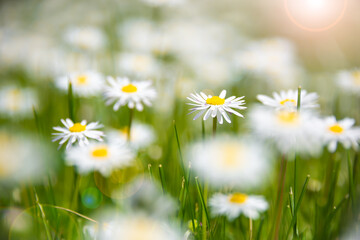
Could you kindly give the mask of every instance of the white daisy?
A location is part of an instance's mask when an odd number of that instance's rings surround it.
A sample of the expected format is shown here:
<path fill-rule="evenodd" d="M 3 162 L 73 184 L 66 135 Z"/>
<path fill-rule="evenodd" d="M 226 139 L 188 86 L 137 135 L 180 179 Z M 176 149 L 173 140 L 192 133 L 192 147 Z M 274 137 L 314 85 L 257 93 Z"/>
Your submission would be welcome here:
<path fill-rule="evenodd" d="M 120 26 L 118 31 L 119 35 L 119 39 L 121 39 L 121 44 L 127 49 L 137 52 L 159 54 L 165 53 L 169 51 L 169 37 L 163 26 L 158 23 L 151 22 L 147 19 L 136 18 L 127 20 Z"/>
<path fill-rule="evenodd" d="M 65 127 L 54 127 L 53 129 L 62 133 L 52 133 L 57 136 L 53 138 L 53 142 L 61 139 L 60 143 L 60 147 L 67 141 L 68 141 L 66 149 L 69 149 L 73 143 L 75 143 L 77 140 L 80 146 L 84 146 L 89 144 L 88 138 L 95 139 L 99 141 L 103 141 L 102 137 L 105 135 L 102 131 L 94 130 L 103 127 L 103 125 L 96 122 L 89 123 L 87 126 L 87 120 L 84 120 L 79 123 L 74 123 L 69 118 L 65 120 L 61 119 L 61 121 Z"/>
<path fill-rule="evenodd" d="M 336 118 L 333 116 L 326 118 L 322 120 L 322 124 L 321 133 L 325 144 L 328 145 L 328 150 L 331 152 L 335 152 L 337 147 L 337 142 L 341 143 L 347 149 L 351 147 L 356 150 L 358 149 L 358 142 L 360 139 L 360 129 L 353 127 L 355 123 L 355 120 L 350 118 L 346 118 L 337 122 Z"/>
<path fill-rule="evenodd" d="M 82 174 L 86 174 L 93 171 L 98 171 L 105 177 L 109 176 L 114 169 L 122 168 L 122 167 L 131 165 L 134 158 L 134 154 L 125 141 L 122 142 L 118 141 L 114 142 L 110 141 L 109 143 L 99 143 L 93 142 L 86 146 L 77 146 L 73 148 L 66 152 L 65 160 L 68 165 L 73 165 L 77 167 L 78 172 Z"/>
<path fill-rule="evenodd" d="M 105 46 L 106 40 L 104 35 L 100 29 L 93 27 L 72 27 L 67 29 L 64 35 L 64 40 L 70 45 L 77 49 L 89 51 L 95 51 L 99 50 Z"/>
<path fill-rule="evenodd" d="M 216 187 L 231 186 L 236 186 L 244 188 L 249 188 L 260 185 L 271 168 L 270 165 L 270 153 L 261 145 L 259 143 L 247 138 L 242 139 L 231 137 L 218 136 L 218 137 L 202 142 L 196 143 L 187 150 L 189 160 L 190 160 L 194 170 L 200 177 L 209 181 L 209 183 Z"/>
<path fill-rule="evenodd" d="M 105 240 L 112 239 L 133 240 L 137 239 L 156 240 L 179 240 L 183 239 L 182 235 L 180 234 L 178 230 L 169 225 L 167 222 L 156 219 L 150 217 L 144 216 L 137 214 L 133 215 L 121 215 L 107 221 L 108 223 L 105 230 L 101 229 L 100 230 L 99 240 L 107 239 Z"/>
<path fill-rule="evenodd" d="M 298 90 L 289 90 L 287 91 L 282 91 L 279 93 L 274 92 L 273 94 L 273 98 L 269 97 L 265 95 L 259 95 L 258 94 L 257 99 L 263 103 L 264 105 L 276 108 L 277 110 L 284 109 L 292 110 L 296 110 L 297 106 L 298 92 Z M 304 109 L 315 108 L 319 106 L 317 103 L 318 98 L 318 94 L 316 93 L 307 93 L 307 91 L 302 89 L 301 94 L 301 108 Z"/>
<path fill-rule="evenodd" d="M 295 49 L 292 43 L 286 39 L 276 38 L 271 38 L 258 41 L 254 41 L 250 43 L 243 49 L 235 53 L 234 59 L 235 65 L 239 70 L 241 72 L 248 72 L 256 75 L 268 81 L 269 84 L 285 87 L 289 87 L 293 85 L 294 81 L 301 71 L 297 62 Z"/>
<path fill-rule="evenodd" d="M 155 133 L 153 128 L 149 125 L 136 122 L 134 122 L 131 127 L 130 140 L 129 144 L 134 148 L 137 149 L 145 148 L 147 147 L 154 142 L 155 138 Z M 112 130 L 107 133 L 108 138 L 112 140 L 113 141 L 125 141 L 127 140 L 128 128 L 126 128 L 122 129 Z"/>
<path fill-rule="evenodd" d="M 269 206 L 267 201 L 261 196 L 248 195 L 241 193 L 235 193 L 227 195 L 220 193 L 216 193 L 218 194 L 213 195 L 209 201 L 209 206 L 211 207 L 211 211 L 213 215 L 226 215 L 229 220 L 233 220 L 239 216 L 239 215 L 244 214 L 247 218 L 255 219 L 259 218 L 261 212 L 263 212 L 267 210 Z"/>
<path fill-rule="evenodd" d="M 207 120 L 210 116 L 213 118 L 217 117 L 219 124 L 223 124 L 223 116 L 227 122 L 231 123 L 230 117 L 229 117 L 228 113 L 234 114 L 240 117 L 244 117 L 243 115 L 232 109 L 232 108 L 242 110 L 247 108 L 240 105 L 245 105 L 245 100 L 243 100 L 244 96 L 240 97 L 232 96 L 226 99 L 225 98 L 226 94 L 226 90 L 223 90 L 219 96 L 213 96 L 204 94 L 203 92 L 192 94 L 186 98 L 193 102 L 187 104 L 194 106 L 189 114 L 194 112 L 199 111 L 193 119 L 194 120 L 198 119 L 204 112 L 205 114 L 202 120 Z"/>
<path fill-rule="evenodd" d="M 321 151 L 320 141 L 319 126 L 316 116 L 313 114 L 306 111 L 302 111 L 299 113 L 295 111 L 284 110 L 275 111 L 271 109 L 263 107 L 254 107 L 249 114 L 249 122 L 256 135 L 263 139 L 268 140 L 275 144 L 281 153 L 291 153 L 295 151 L 302 153 L 310 153 L 315 154 Z"/>
<path fill-rule="evenodd" d="M 120 70 L 121 70 L 126 74 L 131 74 L 131 75 L 147 77 L 156 75 L 158 72 L 158 66 L 156 60 L 151 55 L 147 54 L 146 54 L 124 53 L 119 56 L 119 64 Z"/>
<path fill-rule="evenodd" d="M 338 73 L 336 80 L 336 82 L 343 90 L 348 91 L 354 94 L 360 94 L 360 68 L 356 68 L 356 69 L 349 71 L 342 71 Z"/>
<path fill-rule="evenodd" d="M 3 116 L 21 118 L 27 118 L 33 116 L 33 106 L 35 106 L 39 103 L 36 95 L 34 91 L 28 88 L 21 88 L 13 85 L 11 86 L 5 86 L 0 89 L 0 114 Z"/>
<path fill-rule="evenodd" d="M 66 76 L 62 76 L 56 79 L 56 85 L 58 88 L 68 92 L 69 82 L 71 82 L 74 94 L 80 96 L 84 97 L 93 96 L 99 95 L 102 92 L 104 84 L 104 78 L 100 73 L 93 71 L 85 71 L 83 72 L 72 73 L 72 74 Z"/>
<path fill-rule="evenodd" d="M 105 98 L 107 99 L 106 104 L 109 105 L 115 102 L 113 108 L 115 112 L 122 106 L 127 105 L 132 110 L 135 106 L 138 111 L 143 111 L 143 104 L 148 105 L 146 106 L 151 106 L 151 102 L 157 95 L 156 90 L 151 86 L 152 82 L 150 81 L 131 81 L 125 77 L 124 78 L 118 77 L 115 79 L 112 77 L 108 77 L 109 86 L 105 87 Z"/>
<path fill-rule="evenodd" d="M 21 183 L 27 184 L 30 182 L 40 181 L 47 173 L 52 162 L 47 160 L 52 156 L 46 145 L 32 137 L 12 134 L 4 131 L 0 131 L 0 185 L 9 185 Z"/>

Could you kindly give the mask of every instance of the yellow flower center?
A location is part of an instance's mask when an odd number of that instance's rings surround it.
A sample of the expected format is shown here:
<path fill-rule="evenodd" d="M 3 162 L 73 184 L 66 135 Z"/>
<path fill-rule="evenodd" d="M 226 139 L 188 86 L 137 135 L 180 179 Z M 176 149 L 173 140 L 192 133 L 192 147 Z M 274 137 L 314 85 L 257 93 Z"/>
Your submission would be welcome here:
<path fill-rule="evenodd" d="M 137 91 L 137 87 L 132 84 L 129 84 L 127 85 L 123 87 L 122 86 L 122 91 L 128 93 L 133 93 Z"/>
<path fill-rule="evenodd" d="M 294 124 L 298 122 L 299 118 L 297 112 L 292 112 L 282 111 L 284 112 L 279 112 L 277 116 L 279 121 L 282 123 L 289 124 Z"/>
<path fill-rule="evenodd" d="M 343 132 L 344 131 L 343 126 L 342 128 L 339 124 L 335 124 L 331 126 L 330 125 L 329 129 L 331 132 L 339 134 Z"/>
<path fill-rule="evenodd" d="M 233 194 L 232 194 L 229 200 L 232 203 L 242 204 L 245 203 L 248 197 L 246 194 L 239 193 L 235 193 Z"/>
<path fill-rule="evenodd" d="M 78 85 L 83 85 L 87 84 L 87 76 L 85 75 L 81 75 L 77 77 L 76 82 Z"/>
<path fill-rule="evenodd" d="M 360 85 L 360 71 L 359 70 L 357 71 L 352 72 L 352 75 L 354 79 L 354 81 L 356 85 Z"/>
<path fill-rule="evenodd" d="M 225 103 L 225 99 L 221 98 L 217 96 L 213 96 L 213 97 L 207 99 L 206 102 L 207 104 L 214 105 L 223 105 Z"/>
<path fill-rule="evenodd" d="M 68 129 L 72 132 L 82 132 L 86 130 L 86 125 L 82 125 L 81 123 L 76 123 L 71 127 Z"/>
<path fill-rule="evenodd" d="M 105 146 L 101 146 L 103 147 L 99 147 L 93 150 L 92 152 L 92 156 L 98 158 L 104 158 L 108 156 L 108 148 Z"/>
<path fill-rule="evenodd" d="M 286 103 L 291 102 L 295 107 L 296 105 L 296 101 L 293 99 L 285 99 L 281 101 L 280 102 L 281 105 L 285 105 Z"/>

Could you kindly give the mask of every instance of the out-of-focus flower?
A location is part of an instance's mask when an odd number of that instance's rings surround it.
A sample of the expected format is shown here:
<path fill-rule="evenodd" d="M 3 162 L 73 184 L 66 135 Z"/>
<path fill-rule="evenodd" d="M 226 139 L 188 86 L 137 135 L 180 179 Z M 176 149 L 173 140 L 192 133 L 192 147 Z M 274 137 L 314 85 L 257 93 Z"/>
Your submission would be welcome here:
<path fill-rule="evenodd" d="M 124 24 L 119 27 L 119 32 L 120 38 L 125 49 L 131 50 L 136 52 L 151 53 L 157 54 L 160 53 L 166 53 L 169 49 L 169 40 L 167 34 L 164 30 L 163 27 L 144 19 L 131 19 L 124 22 Z"/>
<path fill-rule="evenodd" d="M 209 183 L 216 187 L 231 186 L 245 188 L 249 188 L 260 185 L 270 170 L 270 154 L 265 150 L 263 146 L 250 139 L 242 139 L 220 136 L 213 139 L 202 142 L 196 143 L 189 148 L 188 153 L 188 159 L 191 161 L 193 168 L 200 177 L 209 181 Z"/>
<path fill-rule="evenodd" d="M 50 155 L 46 145 L 44 145 L 39 141 L 33 138 L 29 138 L 28 136 L 13 135 L 3 131 L 0 131 L 0 184 L 9 184 L 22 182 L 23 183 L 35 182 L 45 176 L 51 164 L 48 160 Z"/>
<path fill-rule="evenodd" d="M 355 70 L 347 71 L 341 71 L 337 76 L 336 81 L 337 85 L 341 87 L 344 90 L 350 92 L 354 94 L 360 94 L 360 69 L 353 69 Z"/>
<path fill-rule="evenodd" d="M 336 119 L 333 115 L 322 120 L 321 135 L 324 142 L 327 145 L 330 152 L 335 152 L 337 147 L 337 143 L 340 143 L 347 149 L 351 147 L 356 150 L 358 149 L 358 142 L 360 139 L 360 129 L 353 127 L 355 123 L 355 119 L 346 118 L 342 120 L 338 121 Z"/>
<path fill-rule="evenodd" d="M 68 92 L 69 82 L 71 82 L 74 94 L 84 97 L 86 97 L 98 95 L 102 92 L 104 84 L 104 78 L 100 73 L 93 71 L 84 71 L 86 72 L 73 73 L 67 76 L 62 76 L 56 79 L 56 85 L 58 88 Z"/>
<path fill-rule="evenodd" d="M 148 77 L 156 75 L 158 72 L 158 66 L 156 61 L 151 55 L 147 54 L 146 54 L 124 53 L 119 56 L 119 64 L 120 70 L 122 70 L 125 74 L 144 77 Z"/>
<path fill-rule="evenodd" d="M 140 177 L 126 186 L 120 191 L 132 192 L 136 192 L 128 198 L 122 199 L 120 200 L 127 212 L 133 212 L 142 213 L 152 217 L 159 218 L 163 219 L 174 215 L 177 209 L 177 205 L 175 201 L 168 195 L 164 195 L 161 190 L 161 186 L 155 185 L 155 182 L 150 181 L 141 177 Z M 115 190 L 114 195 L 115 196 L 118 194 Z"/>
<path fill-rule="evenodd" d="M 300 70 L 296 62 L 295 51 L 293 45 L 288 40 L 277 38 L 267 39 L 250 43 L 245 49 L 236 53 L 234 59 L 235 65 L 239 71 L 244 71 L 256 74 L 263 78 L 267 79 L 272 85 L 276 82 L 278 86 L 287 87 L 291 87 L 300 71 Z"/>
<path fill-rule="evenodd" d="M 59 148 L 67 141 L 68 141 L 66 149 L 69 149 L 77 140 L 80 146 L 84 146 L 89 144 L 88 138 L 94 139 L 99 141 L 103 141 L 102 137 L 105 135 L 102 131 L 95 130 L 104 126 L 98 122 L 94 122 L 87 124 L 87 120 L 84 120 L 79 123 L 73 123 L 69 118 L 65 120 L 61 119 L 61 121 L 65 127 L 54 127 L 53 129 L 62 133 L 53 133 L 55 136 L 52 141 L 54 142 L 61 139 Z"/>
<path fill-rule="evenodd" d="M 145 148 L 147 147 L 154 142 L 155 138 L 155 133 L 153 128 L 149 125 L 136 122 L 134 122 L 131 127 L 130 137 L 130 141 L 129 143 L 133 148 L 138 149 Z M 112 130 L 107 133 L 108 138 L 112 140 L 113 141 L 122 141 L 127 140 L 128 128 L 123 128 L 125 129 L 116 130 Z"/>
<path fill-rule="evenodd" d="M 287 91 L 281 91 L 280 94 L 275 92 L 273 94 L 273 98 L 269 97 L 265 95 L 259 95 L 258 94 L 257 99 L 267 106 L 273 107 L 277 110 L 285 109 L 288 110 L 296 110 L 297 106 L 298 95 L 298 91 L 296 90 L 289 90 Z M 315 108 L 319 106 L 317 103 L 318 95 L 317 93 L 309 93 L 308 94 L 306 90 L 301 90 L 301 108 L 304 109 Z"/>
<path fill-rule="evenodd" d="M 140 0 L 143 2 L 151 6 L 157 6 L 155 7 L 164 6 L 175 6 L 183 3 L 187 1 L 185 0 Z"/>
<path fill-rule="evenodd" d="M 106 104 L 109 105 L 115 102 L 113 108 L 115 112 L 122 106 L 127 105 L 132 110 L 135 106 L 138 111 L 143 111 L 143 104 L 148 105 L 146 106 L 151 106 L 151 102 L 157 95 L 156 90 L 151 86 L 153 82 L 149 81 L 131 81 L 125 77 L 124 78 L 118 77 L 115 79 L 112 77 L 108 77 L 108 81 L 109 85 L 105 87 L 105 98 L 107 99 Z"/>
<path fill-rule="evenodd" d="M 159 220 L 152 218 L 140 215 L 133 214 L 131 215 L 127 215 L 119 216 L 107 222 L 105 229 L 100 229 L 99 240 L 106 239 L 113 239 L 132 240 L 136 239 L 159 240 L 181 240 L 182 236 L 177 229 L 170 226 L 164 221 Z"/>
<path fill-rule="evenodd" d="M 256 135 L 261 138 L 272 141 L 276 146 L 280 152 L 285 154 L 296 151 L 300 153 L 306 153 L 315 154 L 321 151 L 321 145 L 319 129 L 319 123 L 316 116 L 311 112 L 302 111 L 299 113 L 295 111 L 290 111 L 285 109 L 277 111 L 263 107 L 254 107 L 249 114 L 249 122 Z"/>
<path fill-rule="evenodd" d="M 28 118 L 33 116 L 33 112 L 32 108 L 38 104 L 38 100 L 36 95 L 34 91 L 28 88 L 22 88 L 15 86 L 5 86 L 0 89 L 0 115 L 15 118 Z"/>
<path fill-rule="evenodd" d="M 67 29 L 64 35 L 64 40 L 70 45 L 75 48 L 80 50 L 91 51 L 97 51 L 101 49 L 105 46 L 106 42 L 105 36 L 104 35 L 101 31 L 100 29 L 93 27 L 72 27 Z"/>
<path fill-rule="evenodd" d="M 231 65 L 226 59 L 221 57 L 215 56 L 210 56 L 206 55 L 206 56 L 197 57 L 193 57 L 187 61 L 192 68 L 197 78 L 205 84 L 209 85 L 220 86 L 224 86 L 231 78 L 231 71 L 232 73 Z"/>
<path fill-rule="evenodd" d="M 134 154 L 124 140 L 123 142 L 117 141 L 111 141 L 108 143 L 91 143 L 86 146 L 78 146 L 74 147 L 67 151 L 65 159 L 67 164 L 76 166 L 78 171 L 82 174 L 86 174 L 92 171 L 98 171 L 105 177 L 109 176 L 114 169 L 122 168 L 122 167 L 131 165 L 134 158 Z"/>
<path fill-rule="evenodd" d="M 208 56 L 224 56 L 224 46 L 230 47 L 228 43 L 230 30 L 223 24 L 206 19 L 198 19 L 194 18 L 192 19 L 177 19 L 166 23 L 164 27 L 166 32 L 170 51 L 176 55 L 185 62 L 191 61 L 195 56 L 204 59 Z"/>
<path fill-rule="evenodd" d="M 242 110 L 247 108 L 245 107 L 241 106 L 245 104 L 245 100 L 243 100 L 244 96 L 240 97 L 232 96 L 226 99 L 225 100 L 226 94 L 226 90 L 223 90 L 219 96 L 215 96 L 207 95 L 202 92 L 189 95 L 191 96 L 186 98 L 193 102 L 191 103 L 186 103 L 189 105 L 194 106 L 189 114 L 199 111 L 196 115 L 193 120 L 195 120 L 205 113 L 203 120 L 207 120 L 210 116 L 213 118 L 217 117 L 219 124 L 223 124 L 223 116 L 227 122 L 231 123 L 230 117 L 229 117 L 228 113 L 234 114 L 240 117 L 244 116 L 231 108 Z"/>
<path fill-rule="evenodd" d="M 247 218 L 255 219 L 259 218 L 261 212 L 267 211 L 269 205 L 265 199 L 261 196 L 248 195 L 241 193 L 235 193 L 227 195 L 220 193 L 216 193 L 218 194 L 213 195 L 209 201 L 209 204 L 211 208 L 213 215 L 223 215 L 227 216 L 229 220 L 233 220 L 239 216 L 239 215 L 244 214 Z"/>

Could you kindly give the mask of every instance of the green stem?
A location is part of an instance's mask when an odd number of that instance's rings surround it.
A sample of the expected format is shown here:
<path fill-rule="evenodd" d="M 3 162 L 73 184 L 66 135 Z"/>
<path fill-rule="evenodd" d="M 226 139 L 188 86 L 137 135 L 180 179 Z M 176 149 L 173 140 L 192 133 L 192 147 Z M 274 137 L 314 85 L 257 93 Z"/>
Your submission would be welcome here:
<path fill-rule="evenodd" d="M 297 216 L 297 213 L 300 207 L 304 194 L 306 190 L 307 185 L 310 178 L 310 175 L 307 175 L 306 179 L 303 185 L 303 187 L 298 200 L 295 206 L 295 210 L 294 215 L 291 222 L 289 226 L 289 228 L 287 232 L 285 240 L 286 238 L 287 240 L 289 233 L 290 235 L 291 229 L 291 227 L 292 229 L 295 223 L 295 220 Z M 296 237 L 295 235 L 294 238 Z"/>
<path fill-rule="evenodd" d="M 180 144 L 178 133 L 175 120 L 173 122 L 174 128 L 177 144 L 179 154 L 180 158 L 180 163 L 183 173 L 183 174 L 185 178 L 185 182 L 187 182 L 186 175 L 186 173 L 184 165 L 183 157 Z"/>
<path fill-rule="evenodd" d="M 283 156 L 281 160 L 280 175 L 280 177 L 278 185 L 278 195 L 276 211 L 275 228 L 275 235 L 274 239 L 277 240 L 279 236 L 280 223 L 281 221 L 282 210 L 284 186 L 285 186 L 286 173 L 287 161 L 285 158 L 285 156 Z"/>
<path fill-rule="evenodd" d="M 216 134 L 217 126 L 217 117 L 213 118 L 213 138 Z"/>
<path fill-rule="evenodd" d="M 36 192 L 34 188 L 35 193 L 35 197 L 36 203 L 40 211 L 42 220 L 44 225 L 47 237 L 48 240 L 51 240 L 52 238 L 50 231 L 49 226 L 46 220 L 46 216 L 42 206 L 39 202 L 39 200 Z"/>
<path fill-rule="evenodd" d="M 297 104 L 297 111 L 299 112 L 300 111 L 301 103 L 301 86 L 299 86 L 298 89 Z"/>
<path fill-rule="evenodd" d="M 153 166 L 149 163 L 148 165 L 148 169 L 150 180 L 153 181 L 152 167 Z"/>
<path fill-rule="evenodd" d="M 205 212 L 207 223 L 211 224 L 210 223 L 209 216 L 207 210 L 206 203 L 204 199 L 204 196 L 202 192 L 201 188 L 198 178 L 199 177 L 195 177 L 196 184 L 197 188 L 200 198 L 203 209 L 203 212 Z M 204 222 L 203 223 L 204 225 Z"/>
<path fill-rule="evenodd" d="M 127 136 L 127 141 L 130 142 L 131 138 L 131 128 L 133 119 L 134 109 L 129 108 L 129 117 Z"/>
<path fill-rule="evenodd" d="M 159 164 L 158 169 L 159 167 L 159 175 L 160 179 L 163 192 L 165 195 L 165 190 L 164 175 L 162 165 L 163 164 Z"/>
<path fill-rule="evenodd" d="M 74 104 L 73 91 L 72 84 L 69 80 L 68 93 L 68 104 L 69 112 L 69 116 L 72 121 L 75 121 L 74 116 Z"/>
<path fill-rule="evenodd" d="M 347 150 L 347 156 L 348 170 L 349 192 L 352 207 L 354 207 L 354 194 L 353 177 L 353 172 L 351 160 L 350 154 L 350 150 Z"/>
<path fill-rule="evenodd" d="M 202 121 L 202 139 L 204 142 L 205 138 L 205 121 L 202 120 L 201 123 Z"/>
<path fill-rule="evenodd" d="M 296 198 L 297 180 L 297 164 L 298 154 L 295 153 L 294 166 L 294 171 L 293 192 L 293 206 L 296 206 Z M 294 219 L 295 217 L 295 221 L 293 229 L 293 236 L 294 238 L 298 236 L 297 227 L 297 219 L 294 213 L 293 214 Z"/>

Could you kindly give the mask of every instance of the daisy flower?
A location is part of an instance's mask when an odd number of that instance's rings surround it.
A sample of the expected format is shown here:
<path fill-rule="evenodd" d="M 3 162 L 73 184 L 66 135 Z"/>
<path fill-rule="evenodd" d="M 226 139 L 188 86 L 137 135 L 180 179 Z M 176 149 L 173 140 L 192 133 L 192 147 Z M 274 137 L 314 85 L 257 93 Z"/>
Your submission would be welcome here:
<path fill-rule="evenodd" d="M 94 71 L 86 71 L 82 72 L 79 72 L 57 78 L 55 83 L 58 88 L 62 90 L 68 92 L 69 82 L 71 82 L 74 94 L 79 96 L 86 97 L 99 95 L 102 91 L 104 84 L 104 80 L 103 76 L 99 73 Z"/>
<path fill-rule="evenodd" d="M 273 107 L 278 110 L 282 109 L 295 110 L 297 109 L 298 90 L 289 90 L 287 91 L 282 91 L 279 93 L 274 92 L 273 94 L 273 98 L 269 97 L 265 95 L 259 95 L 258 94 L 257 99 L 267 106 Z M 304 109 L 315 108 L 319 106 L 317 103 L 318 95 L 317 93 L 307 93 L 307 91 L 302 89 L 301 94 L 301 108 Z"/>
<path fill-rule="evenodd" d="M 118 77 L 115 79 L 111 77 L 108 77 L 109 86 L 105 87 L 105 98 L 107 99 L 106 104 L 109 105 L 115 102 L 113 108 L 115 112 L 122 106 L 127 105 L 132 110 L 135 106 L 138 111 L 143 111 L 143 104 L 148 105 L 146 106 L 151 106 L 151 100 L 155 99 L 157 95 L 155 89 L 151 85 L 151 81 L 130 81 L 127 77 L 122 78 Z"/>
<path fill-rule="evenodd" d="M 77 167 L 78 172 L 82 174 L 86 174 L 93 171 L 99 171 L 102 175 L 106 177 L 111 174 L 112 170 L 120 168 L 131 165 L 134 158 L 134 154 L 130 148 L 127 145 L 125 141 L 121 142 L 117 141 L 115 142 L 103 143 L 93 142 L 85 146 L 77 146 L 72 148 L 66 152 L 65 160 L 68 165 L 73 165 Z"/>
<path fill-rule="evenodd" d="M 192 94 L 187 99 L 193 102 L 187 104 L 193 106 L 194 106 L 189 114 L 199 111 L 193 119 L 195 120 L 205 113 L 203 120 L 207 120 L 210 116 L 213 118 L 217 117 L 219 124 L 223 124 L 223 117 L 228 123 L 232 123 L 229 116 L 228 113 L 234 114 L 240 117 L 244 117 L 244 116 L 232 108 L 242 110 L 247 108 L 240 105 L 245 105 L 245 100 L 243 100 L 244 96 L 240 97 L 232 96 L 226 99 L 225 98 L 226 94 L 226 90 L 223 90 L 219 96 L 213 96 L 204 94 L 203 92 Z"/>
<path fill-rule="evenodd" d="M 53 155 L 43 143 L 33 138 L 26 135 L 15 135 L 4 131 L 0 131 L 0 186 L 4 184 L 7 185 L 22 183 L 28 184 L 29 182 L 36 182 L 41 180 L 47 173 L 50 169 L 52 162 L 47 160 Z"/>
<path fill-rule="evenodd" d="M 133 215 L 123 215 L 115 217 L 107 221 L 106 229 L 100 229 L 99 240 L 107 239 L 115 239 L 132 240 L 136 239 L 157 240 L 179 240 L 183 239 L 177 228 L 170 227 L 167 222 L 159 220 L 149 217 L 137 214 Z"/>
<path fill-rule="evenodd" d="M 318 118 L 312 113 L 305 111 L 297 112 L 284 109 L 283 110 L 275 111 L 271 109 L 263 107 L 256 107 L 249 113 L 250 125 L 256 135 L 261 138 L 273 142 L 281 153 L 288 153 L 296 151 L 302 153 L 310 153 L 315 154 L 320 151 L 321 151 Z"/>
<path fill-rule="evenodd" d="M 104 35 L 101 30 L 95 27 L 71 27 L 66 30 L 66 31 L 64 35 L 64 39 L 68 44 L 77 49 L 81 50 L 92 51 L 96 51 L 104 47 L 106 42 L 105 36 Z"/>
<path fill-rule="evenodd" d="M 292 43 L 286 39 L 278 38 L 271 38 L 258 41 L 251 42 L 243 49 L 235 53 L 234 60 L 235 66 L 239 71 L 254 74 L 266 80 L 272 87 L 273 85 L 287 87 L 294 85 L 294 81 L 301 72 L 301 69 L 297 62 L 296 51 Z"/>
<path fill-rule="evenodd" d="M 57 141 L 61 139 L 59 148 L 67 141 L 68 141 L 66 148 L 67 150 L 71 147 L 74 142 L 78 141 L 80 146 L 84 146 L 89 144 L 88 138 L 94 139 L 99 141 L 103 141 L 102 137 L 105 135 L 102 131 L 95 130 L 104 126 L 98 122 L 94 122 L 87 124 L 87 120 L 84 120 L 79 123 L 74 123 L 69 118 L 65 120 L 61 119 L 61 121 L 65 127 L 54 127 L 53 129 L 61 133 L 52 133 L 57 136 L 53 138 L 53 142 Z"/>
<path fill-rule="evenodd" d="M 348 91 L 354 94 L 360 94 L 360 68 L 355 69 L 350 71 L 342 71 L 338 73 L 336 80 L 336 82 L 343 90 Z"/>
<path fill-rule="evenodd" d="M 146 148 L 147 147 L 154 142 L 155 138 L 155 132 L 153 128 L 149 125 L 136 122 L 134 122 L 131 127 L 130 138 L 130 143 L 129 141 L 130 146 L 131 146 L 136 149 Z M 126 141 L 127 139 L 127 135 L 129 130 L 127 127 L 123 129 L 120 129 L 112 130 L 107 133 L 108 139 L 112 139 L 114 141 Z"/>
<path fill-rule="evenodd" d="M 268 172 L 271 168 L 270 163 L 270 154 L 262 145 L 248 138 L 240 139 L 233 137 L 220 136 L 215 138 L 194 144 L 187 149 L 188 159 L 190 160 L 194 170 L 202 179 L 207 179 L 214 187 L 233 186 L 244 188 L 250 188 L 256 186 L 262 183 Z"/>
<path fill-rule="evenodd" d="M 209 205 L 211 208 L 213 215 L 226 215 L 229 220 L 233 220 L 242 214 L 251 219 L 255 219 L 259 218 L 261 212 L 263 212 L 267 210 L 269 206 L 266 200 L 261 196 L 248 195 L 241 193 L 235 193 L 227 195 L 220 193 L 216 193 L 218 194 L 213 195 L 209 201 Z"/>
<path fill-rule="evenodd" d="M 333 115 L 322 120 L 322 126 L 321 131 L 324 142 L 328 147 L 329 152 L 335 152 L 337 147 L 337 143 L 340 143 L 347 149 L 351 147 L 356 150 L 358 149 L 358 142 L 360 139 L 360 128 L 354 128 L 355 120 L 350 118 L 346 118 L 342 120 L 338 121 L 336 119 Z"/>
<path fill-rule="evenodd" d="M 20 88 L 14 85 L 10 86 L 6 86 L 1 88 L 0 93 L 0 114 L 3 116 L 22 118 L 26 118 L 33 117 L 33 106 L 37 105 L 38 101 L 37 97 L 34 91 L 30 89 L 26 88 Z"/>
<path fill-rule="evenodd" d="M 149 54 L 124 53 L 119 56 L 119 66 L 122 71 L 126 74 L 131 74 L 137 76 L 143 76 L 145 77 L 157 75 L 155 74 L 158 73 L 158 66 L 156 60 Z"/>

